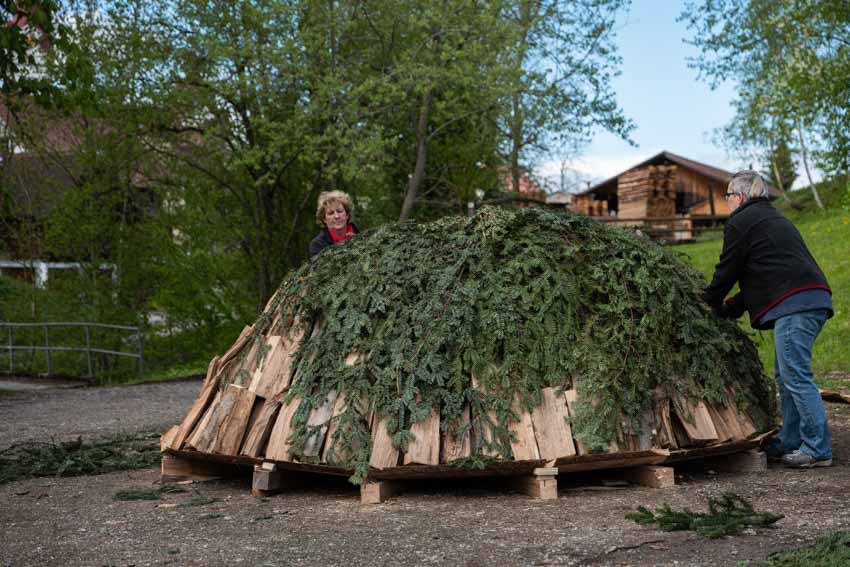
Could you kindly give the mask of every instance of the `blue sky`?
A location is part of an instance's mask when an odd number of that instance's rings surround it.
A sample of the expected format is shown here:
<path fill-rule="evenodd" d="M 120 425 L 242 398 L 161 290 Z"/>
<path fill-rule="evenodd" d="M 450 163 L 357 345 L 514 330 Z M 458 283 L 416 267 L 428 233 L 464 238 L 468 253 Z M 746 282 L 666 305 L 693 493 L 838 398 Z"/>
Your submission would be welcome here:
<path fill-rule="evenodd" d="M 596 133 L 592 142 L 570 165 L 584 176 L 599 180 L 612 176 L 663 150 L 730 170 L 748 166 L 751 158 L 744 156 L 729 157 L 723 148 L 711 144 L 712 130 L 727 123 L 734 115 L 730 103 L 735 95 L 733 85 L 727 83 L 712 91 L 707 83 L 697 78 L 697 72 L 687 66 L 686 57 L 697 54 L 697 50 L 683 41 L 689 34 L 685 24 L 675 21 L 683 8 L 681 0 L 633 0 L 630 10 L 619 21 L 616 41 L 622 60 L 621 75 L 613 81 L 621 109 L 637 124 L 631 138 L 638 144 L 636 148 L 608 133 Z M 561 165 L 554 160 L 541 163 L 537 170 L 539 174 L 552 178 Z"/>

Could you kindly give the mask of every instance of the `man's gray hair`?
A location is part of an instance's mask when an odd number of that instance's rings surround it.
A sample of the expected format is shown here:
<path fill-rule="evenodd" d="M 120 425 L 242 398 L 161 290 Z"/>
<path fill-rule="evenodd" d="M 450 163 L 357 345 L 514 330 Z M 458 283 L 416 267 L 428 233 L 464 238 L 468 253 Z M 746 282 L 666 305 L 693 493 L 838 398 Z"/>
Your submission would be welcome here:
<path fill-rule="evenodd" d="M 759 173 L 751 170 L 744 170 L 734 174 L 728 185 L 727 192 L 732 193 L 739 193 L 744 195 L 746 201 L 755 198 L 768 196 L 767 186 Z"/>

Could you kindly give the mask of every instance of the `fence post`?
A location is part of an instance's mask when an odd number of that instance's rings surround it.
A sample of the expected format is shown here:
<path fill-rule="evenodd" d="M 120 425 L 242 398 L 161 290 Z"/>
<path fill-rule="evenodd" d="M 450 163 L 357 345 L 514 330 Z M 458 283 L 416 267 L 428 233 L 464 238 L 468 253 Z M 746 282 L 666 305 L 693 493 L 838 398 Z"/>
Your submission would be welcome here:
<path fill-rule="evenodd" d="M 50 346 L 48 332 L 48 326 L 46 325 L 43 327 L 44 329 L 45 345 L 46 349 L 45 351 L 47 359 L 47 374 L 48 376 L 52 375 L 52 362 Z"/>
<path fill-rule="evenodd" d="M 140 376 L 144 376 L 144 362 L 142 345 L 141 334 L 141 329 L 139 326 L 136 333 L 137 347 L 139 358 L 139 372 Z"/>
<path fill-rule="evenodd" d="M 84 327 L 85 328 L 86 344 L 86 348 L 88 367 L 88 376 L 91 377 L 93 376 L 92 367 L 91 348 L 90 343 L 90 329 L 87 323 Z"/>
<path fill-rule="evenodd" d="M 13 341 L 13 333 L 12 326 L 8 324 L 8 339 L 9 361 L 9 371 L 11 375 L 13 372 L 13 360 L 14 356 Z"/>

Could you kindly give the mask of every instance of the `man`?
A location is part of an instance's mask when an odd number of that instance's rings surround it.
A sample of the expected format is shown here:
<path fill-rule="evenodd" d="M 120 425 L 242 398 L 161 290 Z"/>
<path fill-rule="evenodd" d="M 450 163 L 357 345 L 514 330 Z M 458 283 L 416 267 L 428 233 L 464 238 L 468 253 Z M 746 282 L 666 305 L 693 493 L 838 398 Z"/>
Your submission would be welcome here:
<path fill-rule="evenodd" d="M 753 329 L 774 329 L 775 373 L 781 399 L 782 427 L 778 435 L 767 448 L 768 456 L 779 459 L 788 466 L 799 468 L 830 466 L 832 462 L 829 430 L 823 404 L 811 370 L 811 356 L 813 344 L 825 321 L 833 315 L 831 293 L 826 278 L 807 248 L 798 230 L 772 206 L 768 199 L 766 185 L 757 172 L 743 171 L 733 175 L 724 198 L 732 212 L 724 228 L 723 248 L 711 282 L 704 292 L 704 299 L 720 317 L 737 318 L 748 310 Z M 741 292 L 724 302 L 724 298 L 737 282 Z"/>

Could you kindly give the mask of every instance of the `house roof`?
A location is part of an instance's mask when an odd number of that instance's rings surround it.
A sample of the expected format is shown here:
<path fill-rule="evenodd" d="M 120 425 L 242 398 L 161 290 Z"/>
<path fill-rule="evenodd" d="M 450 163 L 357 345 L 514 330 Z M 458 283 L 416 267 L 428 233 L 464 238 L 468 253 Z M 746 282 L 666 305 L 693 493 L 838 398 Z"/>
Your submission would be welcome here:
<path fill-rule="evenodd" d="M 663 161 L 668 161 L 725 184 L 731 179 L 733 173 L 723 169 L 689 159 L 667 151 L 663 151 L 643 161 L 612 177 L 594 185 L 579 194 L 581 195 L 594 193 L 602 189 L 606 190 L 605 192 L 616 189 L 616 182 L 618 178 L 627 172 L 644 166 L 657 164 Z M 768 191 L 772 197 L 777 197 L 781 194 L 776 188 L 768 184 Z"/>

